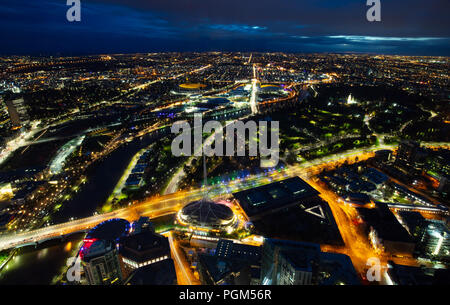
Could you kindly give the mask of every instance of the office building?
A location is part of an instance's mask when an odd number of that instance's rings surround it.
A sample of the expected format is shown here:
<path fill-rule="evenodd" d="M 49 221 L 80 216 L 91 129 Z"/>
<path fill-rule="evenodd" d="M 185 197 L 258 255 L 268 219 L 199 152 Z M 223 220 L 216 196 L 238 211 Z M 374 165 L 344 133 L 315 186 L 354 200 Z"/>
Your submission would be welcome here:
<path fill-rule="evenodd" d="M 101 285 L 122 284 L 122 275 L 116 247 L 113 242 L 105 240 L 85 239 L 82 257 L 82 264 L 85 274 L 87 282 L 91 285 Z"/>
<path fill-rule="evenodd" d="M 419 256 L 429 258 L 436 261 L 441 261 L 446 263 L 450 262 L 450 231 L 446 224 L 442 221 L 428 220 L 421 230 L 419 234 L 419 238 L 416 251 L 418 252 Z"/>
<path fill-rule="evenodd" d="M 120 265 L 117 246 L 118 240 L 129 233 L 130 226 L 129 222 L 123 219 L 111 219 L 101 223 L 89 231 L 84 241 L 79 253 L 87 282 L 91 285 L 99 285 L 122 284 L 123 280 L 122 270 Z"/>
<path fill-rule="evenodd" d="M 261 282 L 264 285 L 309 285 L 315 283 L 314 276 L 317 270 L 319 261 L 320 247 L 318 244 L 271 239 L 266 239 L 262 247 Z"/>
<path fill-rule="evenodd" d="M 121 238 L 119 242 L 119 250 L 124 277 L 128 277 L 132 272 L 143 267 L 166 260 L 171 260 L 170 248 L 168 238 L 150 231 L 143 231 L 143 232 L 132 234 Z"/>
<path fill-rule="evenodd" d="M 21 127 L 22 126 L 29 122 L 29 119 L 26 108 L 23 98 L 12 100 L 7 100 L 5 103 L 7 107 L 10 118 L 13 128 Z"/>

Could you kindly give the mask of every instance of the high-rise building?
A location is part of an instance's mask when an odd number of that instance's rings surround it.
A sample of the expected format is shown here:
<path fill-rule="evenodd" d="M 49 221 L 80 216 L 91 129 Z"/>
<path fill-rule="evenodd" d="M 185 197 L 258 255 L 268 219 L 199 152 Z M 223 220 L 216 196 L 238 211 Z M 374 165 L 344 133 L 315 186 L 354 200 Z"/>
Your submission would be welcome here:
<path fill-rule="evenodd" d="M 290 241 L 271 239 L 266 239 L 263 245 L 262 254 L 261 277 L 261 283 L 264 285 L 309 285 L 314 283 L 314 276 L 316 272 L 319 260 L 320 250 L 320 245 L 311 243 Z"/>
<path fill-rule="evenodd" d="M 427 257 L 439 261 L 450 262 L 450 231 L 445 222 L 441 221 L 428 220 L 426 224 L 420 233 L 420 238 L 417 245 L 417 250 L 420 256 Z"/>
<path fill-rule="evenodd" d="M 23 98 L 12 100 L 7 100 L 5 103 L 7 107 L 11 122 L 12 126 L 17 128 L 29 122 L 29 118 L 27 112 L 24 102 Z"/>
<path fill-rule="evenodd" d="M 130 230 L 130 226 L 129 222 L 123 219 L 111 219 L 101 223 L 89 231 L 85 239 L 79 253 L 87 282 L 91 285 L 100 285 L 123 284 L 122 270 L 120 265 L 117 244 L 119 238 L 128 234 Z"/>
<path fill-rule="evenodd" d="M 233 258 L 237 258 L 245 260 L 250 260 L 255 261 L 255 263 L 259 262 L 261 257 L 261 251 L 260 247 L 243 244 L 236 243 L 231 240 L 220 239 L 217 244 L 215 252 L 215 255 L 219 257 Z"/>
<path fill-rule="evenodd" d="M 124 284 L 129 285 L 169 285 L 176 284 L 177 280 L 174 263 L 171 257 L 170 247 L 168 238 L 154 232 L 154 228 L 148 217 L 142 217 L 132 224 L 132 231 L 129 235 L 122 237 L 119 241 L 119 254 L 121 267 L 124 278 Z"/>
<path fill-rule="evenodd" d="M 261 247 L 243 244 L 234 242 L 230 240 L 221 239 L 217 244 L 214 256 L 220 259 L 221 258 L 230 259 L 232 264 L 241 264 L 243 261 L 249 268 L 250 273 L 248 279 L 250 281 L 244 284 L 256 285 L 260 285 L 261 258 Z M 243 270 L 249 270 L 244 268 L 243 268 Z"/>
<path fill-rule="evenodd" d="M 116 247 L 113 242 L 105 240 L 86 239 L 84 242 L 84 248 L 82 256 L 82 263 L 86 278 L 90 285 L 101 285 L 122 284 L 122 276 Z"/>
<path fill-rule="evenodd" d="M 388 264 L 389 268 L 387 270 L 387 279 L 394 285 L 433 285 L 433 269 L 428 269 L 421 267 L 412 266 L 408 266 L 396 264 L 392 261 L 389 261 Z"/>
<path fill-rule="evenodd" d="M 279 254 L 279 270 L 277 276 L 277 285 L 312 285 L 313 270 L 313 266 L 314 262 L 311 257 L 308 256 L 308 254 L 295 250 L 289 250 L 285 251 L 281 251 Z"/>
<path fill-rule="evenodd" d="M 161 262 L 165 260 L 171 260 L 170 248 L 168 238 L 150 231 L 142 231 L 142 232 L 123 237 L 119 242 L 119 251 L 123 273 L 125 278 L 127 278 L 136 270 L 143 267 Z"/>
<path fill-rule="evenodd" d="M 356 285 L 360 284 L 360 280 L 348 255 L 322 252 L 321 253 L 320 244 L 272 239 L 265 239 L 262 249 L 261 280 L 261 284 L 266 285 Z"/>
<path fill-rule="evenodd" d="M 322 252 L 320 254 L 320 261 L 318 270 L 317 283 L 320 285 L 357 285 L 361 284 L 360 278 L 357 273 L 349 256 L 343 254 Z"/>
<path fill-rule="evenodd" d="M 369 237 L 372 247 L 380 251 L 386 251 L 384 252 L 399 254 L 408 256 L 413 254 L 415 246 L 414 240 L 405 227 L 401 225 L 397 217 L 392 212 L 387 204 L 379 202 L 375 208 L 356 208 L 363 221 L 363 227 Z"/>
<path fill-rule="evenodd" d="M 112 219 L 99 224 L 89 232 L 80 251 L 80 256 L 87 282 L 92 285 L 129 284 L 167 285 L 176 284 L 175 266 L 171 258 L 169 242 L 167 238 L 154 232 L 153 226 L 148 218 L 142 217 L 132 225 L 123 219 Z"/>
<path fill-rule="evenodd" d="M 177 285 L 177 280 L 174 263 L 172 259 L 166 259 L 159 262 L 145 266 L 134 271 L 131 276 L 127 278 L 124 284 L 127 285 Z"/>
<path fill-rule="evenodd" d="M 407 211 L 399 211 L 398 214 L 399 215 L 401 220 L 401 224 L 405 227 L 410 235 L 416 240 L 421 237 L 419 236 L 421 232 L 424 225 L 426 225 L 426 219 L 419 212 Z"/>

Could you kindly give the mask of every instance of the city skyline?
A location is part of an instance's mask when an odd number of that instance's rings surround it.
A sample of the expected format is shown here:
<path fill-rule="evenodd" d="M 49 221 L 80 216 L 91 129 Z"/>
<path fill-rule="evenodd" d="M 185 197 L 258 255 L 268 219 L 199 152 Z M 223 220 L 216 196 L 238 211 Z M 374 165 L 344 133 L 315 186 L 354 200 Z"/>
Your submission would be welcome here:
<path fill-rule="evenodd" d="M 450 24 L 446 15 L 449 5 L 447 1 L 435 0 L 424 5 L 418 0 L 381 1 L 381 22 L 368 22 L 365 15 L 369 7 L 363 0 L 333 1 L 269 1 L 231 1 L 223 2 L 201 1 L 107 1 L 103 0 L 81 1 L 81 22 L 68 22 L 65 15 L 69 8 L 63 0 L 45 0 L 37 2 L 5 0 L 0 5 L 0 25 L 3 30 L 3 39 L 9 42 L 0 46 L 0 55 L 72 55 L 114 53 L 137 53 L 179 51 L 221 51 L 319 53 L 323 52 L 445 56 L 450 55 Z"/>
<path fill-rule="evenodd" d="M 0 46 L 0 285 L 55 285 L 59 286 L 118 285 L 172 286 L 165 300 L 264 300 L 279 299 L 273 286 L 388 285 L 441 285 L 450 283 L 450 25 L 448 0 L 366 0 L 216 0 L 80 0 L 27 0 L 0 0 L 0 25 L 3 42 Z M 191 289 L 184 285 L 215 285 L 218 294 L 203 287 Z M 253 285 L 251 289 L 229 286 Z"/>

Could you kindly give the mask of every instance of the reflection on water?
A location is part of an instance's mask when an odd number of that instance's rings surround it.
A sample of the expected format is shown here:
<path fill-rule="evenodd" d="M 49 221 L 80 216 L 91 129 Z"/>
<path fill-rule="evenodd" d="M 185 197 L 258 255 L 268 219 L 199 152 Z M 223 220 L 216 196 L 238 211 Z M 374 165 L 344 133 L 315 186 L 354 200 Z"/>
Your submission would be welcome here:
<path fill-rule="evenodd" d="M 72 242 L 68 241 L 70 242 L 67 242 L 66 246 L 64 248 L 65 251 L 68 252 L 71 250 L 72 246 Z"/>
<path fill-rule="evenodd" d="M 67 221 L 72 217 L 77 218 L 91 216 L 100 205 L 104 203 L 111 193 L 128 165 L 132 157 L 140 150 L 149 145 L 162 136 L 162 134 L 158 135 L 146 136 L 141 139 L 137 139 L 120 147 L 93 168 L 88 181 L 82 188 L 70 201 L 63 203 L 63 208 L 52 216 L 52 220 L 55 224 Z M 63 241 L 57 240 L 46 242 L 36 248 L 31 246 L 20 249 L 13 259 L 0 272 L 0 285 L 9 284 L 50 284 L 55 283 L 59 276 L 63 274 L 66 270 L 66 262 L 70 257 L 75 256 L 80 246 L 85 234 L 80 233 L 70 236 Z"/>
<path fill-rule="evenodd" d="M 24 284 L 42 284 L 46 285 L 54 283 L 58 276 L 64 273 L 67 259 L 75 255 L 85 235 L 84 233 L 78 233 L 66 238 L 64 241 L 59 240 L 49 241 L 44 243 L 36 248 L 32 245 L 18 250 L 18 252 L 0 272 L 0 285 L 4 285 L 13 284 L 17 285 Z"/>
<path fill-rule="evenodd" d="M 52 223 L 60 223 L 68 221 L 73 217 L 79 218 L 92 216 L 95 211 L 104 203 L 113 191 L 117 183 L 133 157 L 138 151 L 150 145 L 157 139 L 163 135 L 148 135 L 140 139 L 136 139 L 131 142 L 119 147 L 98 164 L 94 164 L 90 171 L 88 181 L 74 197 L 68 201 L 63 203 L 62 208 L 52 216 Z"/>

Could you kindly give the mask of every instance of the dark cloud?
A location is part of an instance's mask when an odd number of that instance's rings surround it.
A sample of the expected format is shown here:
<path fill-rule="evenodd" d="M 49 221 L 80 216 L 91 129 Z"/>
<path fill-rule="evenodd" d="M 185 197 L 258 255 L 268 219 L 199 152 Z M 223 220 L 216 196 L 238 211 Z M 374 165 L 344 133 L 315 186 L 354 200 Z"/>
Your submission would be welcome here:
<path fill-rule="evenodd" d="M 229 23 L 265 25 L 275 24 L 308 25 L 309 34 L 329 34 L 333 32 L 341 34 L 365 35 L 422 36 L 450 36 L 450 19 L 448 15 L 450 7 L 450 1 L 446 0 L 381 0 L 382 10 L 382 23 L 371 23 L 366 21 L 366 12 L 368 8 L 365 0 L 225 0 L 96 0 L 105 3 L 113 3 L 165 13 L 169 18 L 186 20 L 192 23 L 201 22 L 206 20 L 212 23 Z"/>
<path fill-rule="evenodd" d="M 5 43 L 0 44 L 0 53 L 25 53 L 48 52 L 81 53 L 163 51 L 241 50 L 246 51 L 343 52 L 347 51 L 411 54 L 449 55 L 450 20 L 447 16 L 450 1 L 446 0 L 382 0 L 382 22 L 369 23 L 366 19 L 366 0 L 154 0 L 82 0 L 82 23 L 68 23 L 65 18 L 67 7 L 64 0 L 2 0 L 0 7 L 0 25 Z"/>

